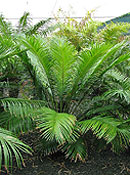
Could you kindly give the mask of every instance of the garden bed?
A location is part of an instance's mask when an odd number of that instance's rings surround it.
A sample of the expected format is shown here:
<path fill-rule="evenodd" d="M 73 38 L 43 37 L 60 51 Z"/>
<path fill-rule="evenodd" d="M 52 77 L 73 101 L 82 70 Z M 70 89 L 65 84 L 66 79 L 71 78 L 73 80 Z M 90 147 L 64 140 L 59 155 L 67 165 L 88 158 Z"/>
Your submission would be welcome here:
<path fill-rule="evenodd" d="M 128 152 L 124 153 L 120 155 L 117 155 L 113 153 L 109 150 L 105 150 L 99 153 L 97 152 L 91 152 L 86 163 L 76 162 L 78 163 L 70 162 L 71 161 L 65 159 L 63 154 L 59 153 L 59 152 L 53 155 L 44 157 L 40 157 L 37 153 L 34 153 L 33 156 L 25 155 L 24 158 L 26 166 L 27 167 L 24 167 L 20 170 L 15 167 L 13 167 L 13 172 L 9 174 L 12 175 L 129 175 L 130 173 L 130 153 Z M 37 140 L 36 141 L 37 136 L 37 133 L 30 133 L 30 134 L 22 136 L 22 140 L 32 146 L 35 151 L 35 147 Z M 5 174 L 3 169 L 2 175 L 6 175 Z"/>
<path fill-rule="evenodd" d="M 55 157 L 58 155 L 56 155 L 52 157 L 47 157 L 42 160 L 43 161 L 38 160 L 34 157 L 29 159 L 26 164 L 26 168 L 21 169 L 23 170 L 18 170 L 13 172 L 13 175 L 129 175 L 130 173 L 130 156 L 126 155 L 117 156 L 110 152 L 101 152 L 103 153 L 93 155 L 86 163 L 82 163 L 78 162 L 77 163 L 73 163 L 68 160 L 66 160 L 61 156 Z"/>

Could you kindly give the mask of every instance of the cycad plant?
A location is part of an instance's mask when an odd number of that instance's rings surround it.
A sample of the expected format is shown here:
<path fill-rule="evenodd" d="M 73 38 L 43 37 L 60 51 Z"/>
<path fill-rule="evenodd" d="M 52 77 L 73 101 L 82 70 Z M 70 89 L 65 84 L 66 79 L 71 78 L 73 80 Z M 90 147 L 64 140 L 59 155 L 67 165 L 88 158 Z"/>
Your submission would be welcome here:
<path fill-rule="evenodd" d="M 114 67 L 129 59 L 130 53 L 120 54 L 117 57 L 117 52 L 125 45 L 125 41 L 114 46 L 105 43 L 99 44 L 91 44 L 89 47 L 78 53 L 72 44 L 71 44 L 63 38 L 55 37 L 51 39 L 44 39 L 38 36 L 32 36 L 28 37 L 21 37 L 17 39 L 22 49 L 25 49 L 25 52 L 20 52 L 18 55 L 21 59 L 24 65 L 31 75 L 35 88 L 36 94 L 35 92 L 34 100 L 30 99 L 7 98 L 0 100 L 6 112 L 1 113 L 0 121 L 5 127 L 17 133 L 22 131 L 24 132 L 33 127 L 38 127 L 41 131 L 41 141 L 44 155 L 52 153 L 60 149 L 65 152 L 66 157 L 68 157 L 72 160 L 80 159 L 81 161 L 85 161 L 87 154 L 87 142 L 86 137 L 90 129 L 98 138 L 102 138 L 106 140 L 106 143 L 111 143 L 113 147 L 113 150 L 117 151 L 124 147 L 128 146 L 130 137 L 129 122 L 129 116 L 126 112 L 126 117 L 122 116 L 119 109 L 123 101 L 127 101 L 129 106 L 130 91 L 129 86 L 125 89 L 127 92 L 127 99 L 125 96 L 121 96 L 122 102 L 121 100 L 117 98 L 119 91 L 112 95 L 108 88 L 110 77 L 110 70 L 114 70 Z M 113 95 L 113 101 L 108 97 Z M 116 104 L 120 100 L 120 104 Z"/>

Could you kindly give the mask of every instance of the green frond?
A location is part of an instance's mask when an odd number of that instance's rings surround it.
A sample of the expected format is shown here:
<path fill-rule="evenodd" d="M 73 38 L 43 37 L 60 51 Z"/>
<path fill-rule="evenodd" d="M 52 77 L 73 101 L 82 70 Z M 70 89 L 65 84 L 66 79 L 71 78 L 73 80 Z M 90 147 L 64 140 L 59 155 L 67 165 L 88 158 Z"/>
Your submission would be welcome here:
<path fill-rule="evenodd" d="M 12 27 L 10 23 L 6 21 L 3 15 L 0 15 L 0 31 L 1 35 L 3 38 L 4 39 L 8 39 L 6 38 L 10 39 L 12 36 L 13 31 Z"/>
<path fill-rule="evenodd" d="M 9 130 L 12 131 L 18 135 L 23 132 L 26 132 L 33 129 L 36 125 L 35 118 L 37 118 L 39 114 L 37 111 L 45 104 L 44 101 L 36 100 L 30 100 L 14 98 L 5 98 L 0 100 L 5 111 L 0 114 L 0 125 L 1 127 L 4 126 L 4 128 Z"/>
<path fill-rule="evenodd" d="M 32 18 L 29 12 L 24 12 L 23 16 L 22 16 L 18 22 L 18 25 L 16 30 L 17 32 L 21 32 L 25 34 L 26 36 L 30 36 L 36 34 L 34 35 L 38 34 L 45 35 L 45 37 L 50 30 L 48 26 L 49 21 L 50 23 L 51 18 L 45 19 L 47 20 L 42 20 L 38 22 L 34 25 L 32 25 Z"/>
<path fill-rule="evenodd" d="M 50 68 L 52 65 L 51 59 L 50 59 L 48 51 L 48 47 L 46 41 L 44 40 L 39 36 L 31 36 L 27 38 L 20 38 L 18 39 L 21 44 L 27 49 L 28 49 L 27 54 L 28 58 L 27 58 L 31 64 L 32 66 L 33 64 L 32 68 L 36 74 L 37 78 L 45 88 L 49 88 L 49 89 L 51 93 L 49 79 L 51 75 L 51 71 Z"/>
<path fill-rule="evenodd" d="M 45 102 L 40 100 L 31 100 L 16 98 L 5 98 L 0 100 L 5 110 L 6 111 L 8 112 L 9 111 L 11 115 L 24 117 L 31 116 L 32 110 L 35 109 L 35 110 L 41 108 L 43 105 L 44 107 Z"/>
<path fill-rule="evenodd" d="M 107 71 L 105 75 L 119 82 L 122 82 L 123 80 L 123 82 L 128 80 L 129 81 L 130 81 L 128 77 L 127 77 L 119 71 L 115 69 L 112 69 L 108 71 L 108 73 Z M 129 82 L 128 81 L 128 83 L 129 83 Z"/>
<path fill-rule="evenodd" d="M 119 108 L 120 108 L 120 106 L 116 104 L 117 105 L 112 104 L 114 105 L 105 105 L 101 107 L 98 107 L 90 109 L 86 114 L 87 117 L 88 115 L 88 117 L 92 115 L 96 115 L 95 114 L 97 115 L 98 114 L 106 113 L 110 111 L 115 110 Z"/>
<path fill-rule="evenodd" d="M 6 61 L 8 62 L 7 58 L 8 60 L 8 58 L 13 56 L 17 54 L 19 51 L 17 47 L 15 42 L 14 41 L 13 36 L 13 32 L 12 27 L 5 19 L 1 14 L 0 19 L 0 67 L 2 67 L 4 65 L 3 62 Z"/>
<path fill-rule="evenodd" d="M 32 118 L 28 116 L 22 117 L 17 115 L 16 117 L 16 115 L 12 115 L 8 112 L 2 112 L 0 115 L 0 127 L 1 127 L 8 130 L 13 132 L 14 133 L 18 136 L 22 133 L 25 133 L 35 128 L 36 126 L 35 122 Z"/>
<path fill-rule="evenodd" d="M 100 44 L 95 44 L 92 46 L 93 47 L 89 49 L 81 52 L 80 57 L 80 61 L 79 66 L 77 72 L 78 70 L 78 75 L 76 75 L 76 84 L 80 82 L 83 82 L 85 84 L 86 82 L 93 73 L 94 73 L 95 69 L 97 69 L 97 65 L 98 67 L 100 63 L 101 64 L 104 59 L 105 54 L 107 53 L 110 48 L 110 45 Z"/>
<path fill-rule="evenodd" d="M 112 142 L 112 149 L 114 152 L 118 154 L 119 153 L 125 149 L 127 149 L 130 144 L 130 131 L 128 125 L 125 129 L 124 127 L 118 129 L 117 135 L 114 140 L 112 140 L 111 144 Z"/>
<path fill-rule="evenodd" d="M 38 146 L 38 150 L 40 150 L 40 154 L 41 153 L 45 155 L 49 155 L 54 153 L 60 150 L 61 150 L 65 152 L 67 151 L 68 153 L 68 145 L 72 145 L 76 143 L 80 136 L 80 129 L 78 125 L 78 122 L 76 122 L 76 123 L 70 136 L 70 133 L 68 139 L 67 137 L 67 142 L 58 143 L 55 138 L 52 140 L 48 140 L 43 137 L 40 140 Z M 75 155 L 75 157 L 71 156 L 73 157 L 70 158 L 76 161 L 75 158 L 77 159 L 81 157 L 79 155 L 78 157 L 78 152 L 77 152 L 77 156 Z M 78 148 L 75 150 L 76 151 L 78 151 Z M 81 152 L 82 156 L 84 155 Z M 76 154 L 76 153 L 75 153 L 72 155 Z M 43 134 L 44 136 L 44 133 Z"/>
<path fill-rule="evenodd" d="M 103 71 L 101 75 L 105 74 L 107 71 L 111 69 L 115 66 L 129 59 L 130 57 L 130 53 L 125 53 L 127 54 L 123 54 L 116 59 Z"/>
<path fill-rule="evenodd" d="M 114 140 L 112 140 L 112 148 L 114 152 L 119 153 L 125 149 L 127 149 L 129 147 L 130 143 L 130 126 L 129 128 L 130 123 L 130 119 L 129 118 L 125 120 L 123 120 L 121 124 L 118 128 L 117 134 Z"/>
<path fill-rule="evenodd" d="M 49 95 L 47 100 L 49 101 L 51 100 L 53 104 L 53 108 L 56 109 L 56 105 L 54 108 L 54 103 L 57 101 L 58 104 L 60 100 L 60 110 L 62 113 L 63 109 L 63 100 L 64 96 L 66 96 L 68 91 L 67 90 L 71 88 L 73 81 L 73 73 L 75 72 L 76 60 L 77 62 L 75 55 L 76 55 L 76 51 L 72 45 L 64 39 L 57 38 L 53 38 L 50 42 L 50 46 L 48 48 L 46 41 L 44 40 L 40 37 L 35 37 L 33 36 L 26 39 L 22 38 L 22 43 L 25 47 L 25 48 L 30 50 L 28 51 L 27 52 L 28 58 L 33 66 L 33 68 L 35 71 L 39 80 L 39 81 L 45 90 Z M 55 96 L 55 94 L 58 98 L 56 101 Z"/>
<path fill-rule="evenodd" d="M 37 23 L 33 26 L 31 26 L 26 32 L 25 31 L 26 35 L 40 34 L 41 33 L 45 35 L 49 32 L 49 26 L 48 28 L 47 26 L 45 30 L 46 23 L 47 24 L 50 22 L 51 18 L 49 18 L 45 20 L 42 20 Z"/>
<path fill-rule="evenodd" d="M 121 148 L 124 144 L 124 146 L 128 146 L 129 145 L 130 135 L 129 125 L 129 121 L 130 120 L 126 121 L 121 120 L 117 119 L 107 116 L 108 117 L 98 116 L 96 117 L 91 118 L 93 119 L 86 120 L 79 123 L 81 127 L 82 132 L 85 133 L 90 129 L 92 130 L 95 135 L 99 138 L 104 138 L 107 142 L 112 144 L 115 150 L 120 147 Z M 125 126 L 124 123 L 124 121 L 125 122 Z M 117 143 L 117 148 L 116 146 Z M 116 139 L 116 143 L 115 141 Z"/>
<path fill-rule="evenodd" d="M 73 76 L 75 72 L 76 62 L 77 62 L 76 55 L 76 51 L 73 45 L 72 46 L 69 42 L 62 38 L 58 38 L 54 37 L 51 42 L 50 46 L 50 50 L 53 62 L 54 62 L 53 69 L 52 69 L 55 82 L 55 92 L 56 90 L 59 97 L 60 97 L 61 103 L 63 103 L 63 101 L 62 101 L 65 95 L 67 95 L 68 91 L 72 86 L 73 80 Z M 61 108 L 62 110 L 62 106 L 63 104 L 61 104 Z"/>
<path fill-rule="evenodd" d="M 114 96 L 119 97 L 124 100 L 129 104 L 130 102 L 130 79 L 126 76 L 124 75 L 120 72 L 116 70 L 110 70 L 112 71 L 108 71 L 106 74 L 107 78 L 110 78 L 107 80 L 109 84 L 108 84 L 107 88 L 109 89 L 105 92 L 104 96 L 105 94 L 105 97 L 110 98 Z"/>
<path fill-rule="evenodd" d="M 0 129 L 0 170 L 1 168 L 1 167 L 4 163 L 4 166 L 8 169 L 9 169 L 9 165 L 13 166 L 12 165 L 12 160 L 13 156 L 15 156 L 16 162 L 18 167 L 21 167 L 24 162 L 23 158 L 21 154 L 21 152 L 25 152 L 26 153 L 31 154 L 30 149 L 31 151 L 31 148 L 23 143 L 19 140 L 9 131 L 5 130 L 1 128 Z"/>
<path fill-rule="evenodd" d="M 34 64 L 36 60 L 39 64 L 40 62 L 42 66 L 43 67 L 46 74 L 48 75 L 49 74 L 49 70 L 51 63 L 50 65 L 50 61 L 48 53 L 48 49 L 47 42 L 39 36 L 29 36 L 31 37 L 23 38 L 19 38 L 19 42 L 23 44 L 25 48 L 27 48 L 29 51 L 26 53 L 29 54 L 30 57 L 31 55 L 34 56 L 33 60 L 31 61 L 34 61 Z M 32 60 L 32 57 L 31 58 Z"/>
<path fill-rule="evenodd" d="M 4 60 L 8 60 L 6 59 L 14 56 L 20 53 L 20 51 L 17 51 L 15 47 L 10 49 L 9 49 L 5 47 L 4 50 L 6 51 L 3 51 L 0 55 L 0 61 L 3 62 Z M 21 52 L 23 52 L 22 50 Z"/>
<path fill-rule="evenodd" d="M 128 90 L 122 89 L 118 89 L 118 87 L 116 88 L 112 88 L 112 89 L 107 91 L 104 95 L 108 98 L 110 99 L 111 97 L 115 96 L 119 97 L 124 100 L 125 98 L 125 100 L 129 105 L 130 101 L 130 91 Z"/>
<path fill-rule="evenodd" d="M 118 129 L 117 127 L 122 123 L 118 120 L 110 117 L 96 116 L 98 117 L 94 117 L 91 119 L 83 121 L 80 123 L 82 132 L 84 133 L 88 131 L 90 129 L 92 130 L 95 135 L 99 138 L 103 138 L 102 137 L 107 140 L 107 143 L 109 143 L 115 138 L 117 134 L 117 129 Z"/>
<path fill-rule="evenodd" d="M 16 48 L 18 47 L 15 45 L 13 40 L 11 39 L 13 38 L 5 38 L 3 39 L 0 35 L 0 60 L 2 64 L 2 61 L 7 60 L 7 58 L 11 57 L 15 55 L 18 55 L 16 54 L 20 51 Z"/>
<path fill-rule="evenodd" d="M 70 136 L 67 141 L 68 142 L 76 142 L 79 138 L 81 134 L 81 128 L 79 126 L 78 121 L 76 121 L 74 126 L 73 129 L 73 130 Z"/>
<path fill-rule="evenodd" d="M 20 18 L 19 23 L 19 28 L 24 29 L 24 28 L 28 28 L 30 25 L 30 13 L 28 12 L 24 12 L 23 16 Z"/>
<path fill-rule="evenodd" d="M 45 103 L 44 101 L 38 100 L 30 100 L 14 98 L 5 98 L 0 100 L 4 108 L 5 112 L 1 113 L 0 118 L 0 125 L 4 124 L 4 127 L 18 134 L 19 134 L 22 132 L 26 132 L 34 128 L 35 125 L 36 127 L 36 120 L 45 116 L 45 118 L 48 110 L 50 110 L 44 107 L 43 107 Z M 64 120 L 68 123 L 69 121 L 67 122 L 67 118 L 66 120 Z M 71 116 L 70 119 L 71 121 Z M 69 129 L 69 126 L 68 127 Z"/>
<path fill-rule="evenodd" d="M 51 141 L 56 140 L 56 141 L 61 144 L 67 140 L 69 140 L 71 135 L 73 131 L 74 126 L 76 121 L 76 117 L 75 116 L 64 113 L 58 113 L 53 110 L 46 108 L 44 108 L 39 111 L 43 110 L 42 115 L 39 119 L 38 122 L 38 129 L 39 127 L 42 133 L 42 137 L 46 139 L 46 141 Z"/>
<path fill-rule="evenodd" d="M 41 155 L 42 153 L 44 156 L 52 154 L 58 151 L 59 149 L 59 145 L 55 140 L 51 141 L 46 141 L 46 139 L 42 138 L 41 137 L 39 144 L 38 142 L 37 148 Z"/>
<path fill-rule="evenodd" d="M 82 89 L 85 85 L 91 79 L 93 80 L 94 75 L 98 73 L 99 71 L 99 75 L 95 75 L 98 76 L 98 77 L 102 75 L 107 71 L 106 68 L 102 72 L 100 69 L 105 60 L 106 60 L 110 57 L 112 57 L 115 52 L 121 47 L 122 47 L 123 43 L 120 43 L 113 47 L 111 45 L 104 43 L 106 44 L 96 44 L 92 45 L 92 48 L 82 51 L 79 58 L 80 58 L 80 60 L 78 64 L 77 71 L 75 74 L 75 77 L 72 90 L 70 92 L 71 96 L 75 95 L 76 91 L 77 93 L 78 88 Z M 79 85 L 80 83 L 80 87 Z"/>
<path fill-rule="evenodd" d="M 85 161 L 87 157 L 87 146 L 86 148 L 87 144 L 86 146 L 85 141 L 84 139 L 80 137 L 80 138 L 75 141 L 76 142 L 71 142 L 65 143 L 65 144 L 62 149 L 63 151 L 64 153 L 65 151 L 66 158 L 72 159 L 70 160 L 73 161 L 73 159 L 76 163 L 78 159 L 79 160 L 83 162 L 85 162 Z"/>

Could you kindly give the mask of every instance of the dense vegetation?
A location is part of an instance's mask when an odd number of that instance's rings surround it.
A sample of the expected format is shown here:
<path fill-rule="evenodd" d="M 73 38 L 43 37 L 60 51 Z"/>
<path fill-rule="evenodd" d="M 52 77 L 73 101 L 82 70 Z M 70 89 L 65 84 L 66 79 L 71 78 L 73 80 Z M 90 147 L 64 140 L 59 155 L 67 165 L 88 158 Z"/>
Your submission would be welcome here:
<path fill-rule="evenodd" d="M 15 157 L 19 168 L 23 162 L 22 152 L 31 154 L 32 151 L 30 147 L 20 141 L 17 137 L 21 134 L 37 128 L 39 132 L 40 142 L 38 144 L 42 154 L 47 155 L 60 150 L 64 152 L 66 156 L 75 161 L 80 160 L 84 162 L 88 154 L 87 145 L 90 140 L 98 145 L 101 143 L 102 147 L 108 144 L 114 152 L 119 153 L 128 148 L 130 137 L 130 49 L 129 36 L 123 36 L 123 32 L 127 32 L 130 28 L 130 24 L 124 23 L 115 24 L 111 23 L 104 28 L 99 29 L 100 23 L 92 20 L 89 14 L 79 22 L 68 17 L 62 22 L 57 19 L 57 25 L 53 26 L 49 26 L 50 19 L 40 22 L 34 26 L 28 22 L 29 13 L 25 13 L 19 22 L 17 29 L 13 29 L 10 23 L 6 22 L 2 15 L 0 19 L 0 106 L 0 169 L 3 164 L 7 170 Z"/>

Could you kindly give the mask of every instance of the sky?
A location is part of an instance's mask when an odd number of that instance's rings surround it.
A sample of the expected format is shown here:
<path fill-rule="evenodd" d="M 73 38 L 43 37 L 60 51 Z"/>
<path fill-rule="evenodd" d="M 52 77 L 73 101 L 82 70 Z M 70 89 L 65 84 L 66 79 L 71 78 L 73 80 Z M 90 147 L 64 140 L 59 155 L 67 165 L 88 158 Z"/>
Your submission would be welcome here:
<path fill-rule="evenodd" d="M 43 17 L 53 17 L 57 12 L 60 7 L 63 11 L 65 11 L 68 15 L 72 16 L 76 16 L 80 17 L 85 16 L 86 12 L 88 11 L 95 10 L 93 14 L 94 17 L 99 17 L 98 20 L 103 21 L 107 20 L 107 19 L 119 16 L 124 14 L 130 12 L 130 0 L 0 0 L 0 12 L 14 24 L 16 24 L 18 20 L 19 19 L 16 19 L 21 17 L 25 11 L 30 13 L 33 19 L 34 18 L 40 18 L 36 20 L 40 20 Z"/>

